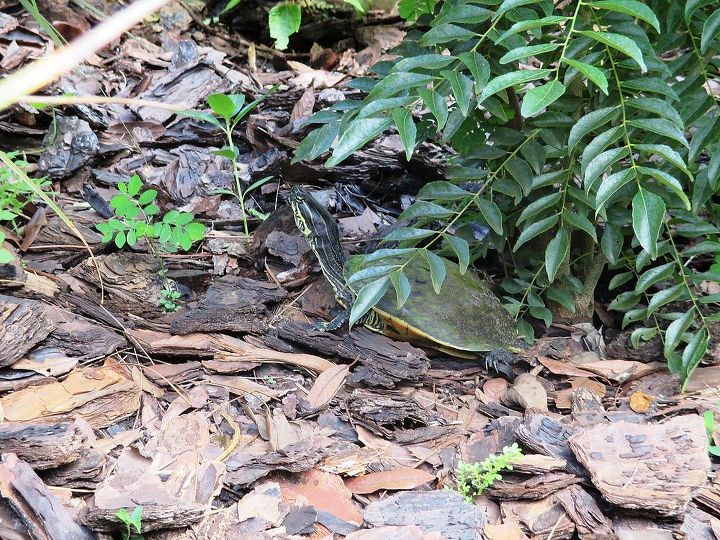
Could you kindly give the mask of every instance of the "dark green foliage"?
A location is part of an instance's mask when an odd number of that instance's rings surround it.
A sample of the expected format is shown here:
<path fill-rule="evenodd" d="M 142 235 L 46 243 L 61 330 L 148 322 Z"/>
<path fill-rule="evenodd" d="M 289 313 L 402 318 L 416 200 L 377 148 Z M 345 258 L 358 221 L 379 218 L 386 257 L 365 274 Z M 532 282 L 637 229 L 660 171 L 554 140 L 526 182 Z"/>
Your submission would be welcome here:
<path fill-rule="evenodd" d="M 634 344 L 660 335 L 670 367 L 685 384 L 707 350 L 718 295 L 702 296 L 701 281 L 719 281 L 718 264 L 710 266 L 720 244 L 720 206 L 713 197 L 720 191 L 720 112 L 717 95 L 708 91 L 710 82 L 717 84 L 720 61 L 720 17 L 715 2 L 651 0 L 578 0 L 558 9 L 551 0 L 449 0 L 438 2 L 403 0 L 401 14 L 418 24 L 397 50 L 398 60 L 375 67 L 378 78 L 356 81 L 354 86 L 369 92 L 365 100 L 334 107 L 343 117 L 322 110 L 312 120 L 320 125 L 299 147 L 294 160 L 313 159 L 328 151 L 327 166 L 336 165 L 389 126 L 396 128 L 409 157 L 418 143 L 428 138 L 448 143 L 457 151 L 443 182 L 429 183 L 402 216 L 414 219 L 414 226 L 392 233 L 407 264 L 433 250 L 457 256 L 462 265 L 497 248 L 509 262 L 502 285 L 507 309 L 518 319 L 520 332 L 531 340 L 532 328 L 525 319 L 531 317 L 549 324 L 558 312 L 592 315 L 592 298 L 601 273 L 608 268 L 618 274 L 612 288 L 624 287 L 609 308 L 623 313 L 623 326 L 642 324 L 631 334 Z M 400 301 L 407 297 L 401 266 L 380 274 L 354 315 L 368 309 L 382 288 L 395 286 Z M 490 231 L 483 240 L 474 235 L 479 224 Z"/>

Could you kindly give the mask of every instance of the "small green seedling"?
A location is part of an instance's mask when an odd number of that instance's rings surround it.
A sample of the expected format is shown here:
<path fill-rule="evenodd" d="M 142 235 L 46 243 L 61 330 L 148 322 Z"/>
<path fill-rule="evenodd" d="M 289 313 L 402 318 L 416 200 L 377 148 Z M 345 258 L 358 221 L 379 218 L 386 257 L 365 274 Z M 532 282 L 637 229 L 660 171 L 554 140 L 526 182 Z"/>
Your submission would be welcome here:
<path fill-rule="evenodd" d="M 467 502 L 472 503 L 475 497 L 479 496 L 483 491 L 489 487 L 496 481 L 502 479 L 500 472 L 504 470 L 513 470 L 512 463 L 520 459 L 523 453 L 516 442 L 511 445 L 503 448 L 502 453 L 488 456 L 485 460 L 481 462 L 471 463 L 459 462 L 457 469 L 457 490 Z"/>
<path fill-rule="evenodd" d="M 706 410 L 704 414 L 704 423 L 705 427 L 708 437 L 708 445 L 707 450 L 709 454 L 713 456 L 720 457 L 720 446 L 713 445 L 714 437 L 715 430 L 716 430 L 714 413 L 710 410 Z"/>
<path fill-rule="evenodd" d="M 163 289 L 160 294 L 159 304 L 166 313 L 171 313 L 180 308 L 177 302 L 183 294 L 177 290 L 171 283 L 166 281 Z"/>
<path fill-rule="evenodd" d="M 212 113 L 197 111 L 184 111 L 179 114 L 205 121 L 222 130 L 227 141 L 225 146 L 213 153 L 231 160 L 236 191 L 218 190 L 214 193 L 227 193 L 236 197 L 240 204 L 245 235 L 249 234 L 245 201 L 247 194 L 267 182 L 272 177 L 265 177 L 253 183 L 248 188 L 243 188 L 241 175 L 238 160 L 240 152 L 233 140 L 233 131 L 246 116 L 261 102 L 268 96 L 276 91 L 279 86 L 275 85 L 264 94 L 250 103 L 245 103 L 245 96 L 241 94 L 234 94 L 230 95 L 219 93 L 209 95 L 207 99 Z"/>
<path fill-rule="evenodd" d="M 142 540 L 144 537 L 140 534 L 142 525 L 141 520 L 142 510 L 142 506 L 136 506 L 131 514 L 124 508 L 120 509 L 116 514 L 119 520 L 125 525 L 125 529 L 123 532 L 123 540 Z"/>
<path fill-rule="evenodd" d="M 205 233 L 205 225 L 194 220 L 193 214 L 171 210 L 159 218 L 160 209 L 155 203 L 157 191 L 153 189 L 142 190 L 142 181 L 138 175 L 133 175 L 127 183 L 123 182 L 117 184 L 120 192 L 111 199 L 110 204 L 116 216 L 107 222 L 96 224 L 97 229 L 103 234 L 103 243 L 113 240 L 118 248 L 122 248 L 126 245 L 133 247 L 143 237 L 151 243 L 156 239 L 163 251 L 174 252 L 181 250 L 188 251 L 194 242 L 201 240 Z"/>

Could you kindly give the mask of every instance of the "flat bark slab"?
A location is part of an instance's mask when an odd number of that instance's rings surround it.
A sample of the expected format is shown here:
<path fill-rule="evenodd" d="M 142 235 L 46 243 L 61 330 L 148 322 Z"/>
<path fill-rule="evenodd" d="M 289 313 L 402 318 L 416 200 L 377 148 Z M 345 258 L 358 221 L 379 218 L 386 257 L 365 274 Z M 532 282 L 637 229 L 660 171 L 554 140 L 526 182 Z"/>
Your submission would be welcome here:
<path fill-rule="evenodd" d="M 662 424 L 641 425 L 625 422 L 599 425 L 571 437 L 568 442 L 577 458 L 589 472 L 593 483 L 608 502 L 625 508 L 644 511 L 661 516 L 677 516 L 683 513 L 695 491 L 703 485 L 710 470 L 710 461 L 707 451 L 708 440 L 702 417 L 694 414 L 674 418 Z"/>
<path fill-rule="evenodd" d="M 484 513 L 479 507 L 466 503 L 458 493 L 453 491 L 405 491 L 369 504 L 364 511 L 365 523 L 374 527 L 416 525 L 424 534 L 438 531 L 449 540 L 475 540 L 487 521 Z"/>
<path fill-rule="evenodd" d="M 21 358 L 37 344 L 48 336 L 54 328 L 54 324 L 49 320 L 47 306 L 41 302 L 0 295 L 0 367 L 8 366 Z"/>
<path fill-rule="evenodd" d="M 516 436 L 523 445 L 540 454 L 565 460 L 567 472 L 580 475 L 584 474 L 584 470 L 575 457 L 569 446 L 568 441 L 571 436 L 576 433 L 577 429 L 570 425 L 564 424 L 544 414 L 528 414 L 516 431 Z"/>
<path fill-rule="evenodd" d="M 95 537 L 85 528 L 74 521 L 62 504 L 50 491 L 29 465 L 13 454 L 7 453 L 0 458 L 0 494 L 10 505 L 30 532 L 33 538 L 45 540 L 91 540 Z"/>
<path fill-rule="evenodd" d="M 0 423 L 0 447 L 4 453 L 13 453 L 36 469 L 47 469 L 73 462 L 81 457 L 84 447 L 95 438 L 91 427 L 84 420 L 78 419 L 74 422 L 42 423 L 8 422 Z"/>
<path fill-rule="evenodd" d="M 82 359 L 104 357 L 127 345 L 126 339 L 117 333 L 88 319 L 79 316 L 69 315 L 66 310 L 50 308 L 48 316 L 53 323 L 55 328 L 42 345 L 48 347 L 56 347 L 69 356 L 78 357 Z"/>
<path fill-rule="evenodd" d="M 86 448 L 81 451 L 80 457 L 74 461 L 66 464 L 43 472 L 42 476 L 45 482 L 50 485 L 76 489 L 94 489 L 105 477 L 108 471 L 108 459 L 105 453 L 96 450 L 91 448 Z"/>
<path fill-rule="evenodd" d="M 196 308 L 184 311 L 171 323 L 170 333 L 183 335 L 195 332 L 211 332 L 228 331 L 246 333 L 262 333 L 267 329 L 270 311 L 265 304 L 280 302 L 288 295 L 283 288 L 273 284 L 235 276 L 224 276 L 211 284 Z"/>
<path fill-rule="evenodd" d="M 324 355 L 337 356 L 358 362 L 359 366 L 349 375 L 347 382 L 354 385 L 363 384 L 376 387 L 393 388 L 400 382 L 416 382 L 422 379 L 429 367 L 429 360 L 423 351 L 407 343 L 394 340 L 365 328 L 359 328 L 343 335 L 315 330 L 312 325 L 293 321 L 286 321 L 277 326 L 277 333 L 281 338 L 314 350 Z"/>
<path fill-rule="evenodd" d="M 445 420 L 439 415 L 422 407 L 414 400 L 402 394 L 389 392 L 376 392 L 364 389 L 357 389 L 352 392 L 349 400 L 348 407 L 353 416 L 362 420 L 376 424 L 381 427 L 401 427 L 410 428 L 419 426 L 438 425 L 445 425 Z"/>

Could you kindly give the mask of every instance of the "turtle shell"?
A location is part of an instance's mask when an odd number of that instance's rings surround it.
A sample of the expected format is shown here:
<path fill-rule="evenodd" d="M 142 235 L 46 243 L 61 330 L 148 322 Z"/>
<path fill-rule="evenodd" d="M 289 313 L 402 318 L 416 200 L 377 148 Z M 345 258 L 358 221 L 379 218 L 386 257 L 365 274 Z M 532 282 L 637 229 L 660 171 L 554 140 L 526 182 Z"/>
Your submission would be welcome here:
<path fill-rule="evenodd" d="M 479 276 L 470 270 L 461 275 L 458 264 L 445 259 L 446 275 L 439 294 L 435 292 L 431 279 L 429 264 L 423 257 L 418 257 L 403 269 L 411 287 L 411 294 L 403 306 L 398 310 L 395 289 L 391 285 L 374 309 L 396 336 L 409 341 L 432 342 L 443 346 L 441 350 L 479 352 L 512 347 L 516 339 L 515 322 L 488 286 Z M 349 257 L 345 274 L 349 275 L 361 267 L 361 256 Z M 397 259 L 383 259 L 382 264 L 398 264 L 404 261 Z M 365 283 L 361 282 L 352 286 L 357 290 Z"/>

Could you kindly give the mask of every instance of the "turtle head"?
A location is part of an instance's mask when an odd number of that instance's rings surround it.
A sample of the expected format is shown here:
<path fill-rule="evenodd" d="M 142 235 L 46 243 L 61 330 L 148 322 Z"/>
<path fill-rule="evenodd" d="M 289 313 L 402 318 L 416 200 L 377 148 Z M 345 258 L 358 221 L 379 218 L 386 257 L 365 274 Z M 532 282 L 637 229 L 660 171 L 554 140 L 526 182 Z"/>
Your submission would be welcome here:
<path fill-rule="evenodd" d="M 303 235 L 310 240 L 314 240 L 321 239 L 327 241 L 335 241 L 339 244 L 339 232 L 336 223 L 332 216 L 324 206 L 318 202 L 312 194 L 298 186 L 292 186 L 290 196 L 290 201 L 293 212 L 296 225 Z"/>

